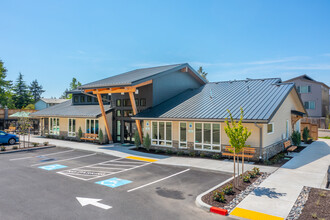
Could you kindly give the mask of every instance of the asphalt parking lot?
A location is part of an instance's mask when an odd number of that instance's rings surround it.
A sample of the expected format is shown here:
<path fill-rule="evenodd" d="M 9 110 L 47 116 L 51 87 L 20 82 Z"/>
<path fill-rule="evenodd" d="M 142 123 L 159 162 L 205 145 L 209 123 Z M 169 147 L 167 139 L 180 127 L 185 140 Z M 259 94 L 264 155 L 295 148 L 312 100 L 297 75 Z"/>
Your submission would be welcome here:
<path fill-rule="evenodd" d="M 206 212 L 196 206 L 195 201 L 196 196 L 217 184 L 230 178 L 230 174 L 177 166 L 171 166 L 155 164 L 143 158 L 120 158 L 108 155 L 57 147 L 46 149 L 0 155 L 1 176 L 0 181 L 0 219 L 135 219 L 214 219 L 229 218 Z"/>

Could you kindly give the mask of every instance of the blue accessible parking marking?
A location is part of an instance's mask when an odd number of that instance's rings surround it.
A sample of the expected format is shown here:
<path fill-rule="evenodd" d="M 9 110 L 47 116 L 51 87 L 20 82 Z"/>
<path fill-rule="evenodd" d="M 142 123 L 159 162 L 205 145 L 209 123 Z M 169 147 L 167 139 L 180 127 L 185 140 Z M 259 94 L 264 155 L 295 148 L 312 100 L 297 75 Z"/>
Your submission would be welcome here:
<path fill-rule="evenodd" d="M 39 168 L 50 171 L 53 170 L 60 169 L 68 167 L 63 165 L 57 164 L 53 164 L 51 165 L 41 166 L 37 168 Z"/>
<path fill-rule="evenodd" d="M 121 179 L 115 177 L 110 179 L 109 179 L 96 182 L 94 183 L 98 184 L 113 188 L 117 188 L 116 187 L 131 183 L 132 181 Z"/>

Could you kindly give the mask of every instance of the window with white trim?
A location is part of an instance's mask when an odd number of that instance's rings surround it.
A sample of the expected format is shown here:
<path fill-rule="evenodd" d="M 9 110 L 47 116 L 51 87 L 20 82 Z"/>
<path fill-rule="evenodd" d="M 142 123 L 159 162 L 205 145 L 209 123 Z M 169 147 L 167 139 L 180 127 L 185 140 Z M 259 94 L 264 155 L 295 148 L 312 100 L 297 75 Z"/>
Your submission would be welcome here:
<path fill-rule="evenodd" d="M 274 131 L 274 123 L 271 123 L 267 124 L 267 134 L 272 134 Z"/>
<path fill-rule="evenodd" d="M 49 133 L 53 135 L 59 135 L 60 131 L 59 124 L 59 118 L 49 118 Z"/>
<path fill-rule="evenodd" d="M 185 122 L 180 122 L 179 125 L 179 148 L 187 148 L 187 123 Z"/>
<path fill-rule="evenodd" d="M 308 101 L 304 102 L 304 105 L 305 109 L 315 109 L 315 101 Z"/>
<path fill-rule="evenodd" d="M 86 133 L 93 134 L 99 134 L 99 120 L 91 119 L 86 119 Z"/>
<path fill-rule="evenodd" d="M 298 86 L 297 89 L 299 93 L 311 93 L 311 86 L 309 85 L 305 86 Z"/>
<path fill-rule="evenodd" d="M 171 147 L 172 145 L 172 122 L 154 121 L 152 121 L 151 138 L 152 144 L 155 145 L 163 146 L 167 146 Z"/>
<path fill-rule="evenodd" d="M 75 137 L 76 135 L 76 120 L 74 119 L 70 119 L 72 118 L 68 119 L 68 136 L 71 137 Z"/>
<path fill-rule="evenodd" d="M 196 150 L 215 151 L 219 151 L 221 150 L 220 131 L 220 124 L 218 123 L 195 123 L 195 140 L 194 149 Z"/>

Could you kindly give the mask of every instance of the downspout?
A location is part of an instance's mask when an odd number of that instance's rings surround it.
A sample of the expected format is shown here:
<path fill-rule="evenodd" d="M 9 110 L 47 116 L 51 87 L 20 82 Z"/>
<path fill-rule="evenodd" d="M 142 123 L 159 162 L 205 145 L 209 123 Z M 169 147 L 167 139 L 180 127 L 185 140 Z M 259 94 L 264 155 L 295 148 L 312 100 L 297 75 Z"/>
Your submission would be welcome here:
<path fill-rule="evenodd" d="M 259 161 L 263 160 L 262 159 L 262 142 L 263 144 L 262 140 L 263 142 L 262 137 L 262 126 L 259 126 L 255 121 L 254 125 L 258 128 L 259 128 L 260 134 L 260 142 L 259 157 Z"/>

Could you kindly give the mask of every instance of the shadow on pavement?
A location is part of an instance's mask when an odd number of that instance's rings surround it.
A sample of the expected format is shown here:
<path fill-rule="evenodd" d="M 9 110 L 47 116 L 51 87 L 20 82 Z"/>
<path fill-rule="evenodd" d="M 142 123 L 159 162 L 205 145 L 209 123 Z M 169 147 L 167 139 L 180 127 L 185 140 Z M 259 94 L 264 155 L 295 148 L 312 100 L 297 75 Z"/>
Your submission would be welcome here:
<path fill-rule="evenodd" d="M 259 196 L 267 196 L 269 198 L 278 198 L 282 196 L 284 196 L 288 193 L 279 193 L 275 191 L 277 189 L 275 188 L 258 187 L 252 192 L 254 194 L 252 195 Z"/>

